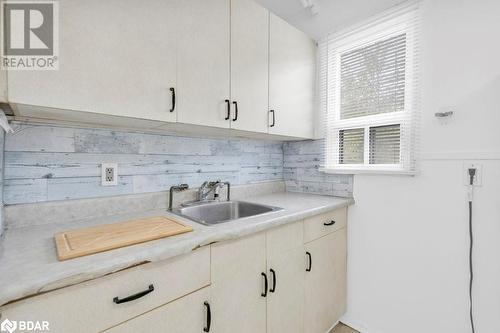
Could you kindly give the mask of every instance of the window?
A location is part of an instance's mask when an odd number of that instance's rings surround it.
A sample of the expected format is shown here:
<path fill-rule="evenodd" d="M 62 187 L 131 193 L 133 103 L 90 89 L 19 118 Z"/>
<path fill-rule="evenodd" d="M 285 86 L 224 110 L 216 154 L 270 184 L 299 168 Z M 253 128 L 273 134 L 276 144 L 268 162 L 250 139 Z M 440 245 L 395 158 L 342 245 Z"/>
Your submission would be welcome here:
<path fill-rule="evenodd" d="M 325 155 L 323 170 L 327 172 L 390 172 L 411 174 L 415 172 L 417 123 L 418 119 L 418 3 L 396 9 L 354 29 L 325 38 L 320 44 L 320 93 L 320 106 L 324 114 Z"/>

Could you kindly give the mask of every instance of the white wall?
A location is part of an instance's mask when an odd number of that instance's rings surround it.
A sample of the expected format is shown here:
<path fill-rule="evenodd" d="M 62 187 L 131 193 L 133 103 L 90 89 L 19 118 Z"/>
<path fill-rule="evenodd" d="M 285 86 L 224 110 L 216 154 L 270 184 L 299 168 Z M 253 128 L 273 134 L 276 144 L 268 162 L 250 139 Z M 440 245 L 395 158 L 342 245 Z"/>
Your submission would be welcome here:
<path fill-rule="evenodd" d="M 474 289 L 476 332 L 483 333 L 500 332 L 500 55 L 500 0 L 424 0 L 422 73 L 422 158 L 419 175 L 415 177 L 363 175 L 356 175 L 354 181 L 354 196 L 357 204 L 349 211 L 349 270 L 348 311 L 345 320 L 365 329 L 367 333 L 379 332 L 384 333 L 461 333 L 470 332 L 468 317 L 468 218 L 466 189 L 463 185 L 463 162 L 470 159 L 483 164 L 483 186 L 476 189 L 474 207 L 475 248 L 474 253 L 475 280 Z M 432 115 L 443 107 L 450 107 L 456 112 L 450 123 L 441 123 Z"/>

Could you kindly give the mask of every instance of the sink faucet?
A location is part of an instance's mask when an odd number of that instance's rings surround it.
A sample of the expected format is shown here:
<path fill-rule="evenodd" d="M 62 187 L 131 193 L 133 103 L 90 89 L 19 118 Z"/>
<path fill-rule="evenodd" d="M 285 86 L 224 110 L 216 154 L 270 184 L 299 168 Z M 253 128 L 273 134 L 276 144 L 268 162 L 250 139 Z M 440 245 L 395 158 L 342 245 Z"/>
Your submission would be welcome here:
<path fill-rule="evenodd" d="M 168 210 L 171 211 L 172 211 L 173 201 L 173 196 L 174 192 L 187 190 L 189 187 L 189 185 L 187 184 L 178 184 L 180 185 L 175 185 L 170 187 L 169 203 Z"/>
<path fill-rule="evenodd" d="M 211 182 L 205 181 L 200 187 L 198 191 L 198 200 L 201 201 L 206 201 L 210 193 L 214 192 L 214 199 L 218 199 L 218 189 L 223 187 L 224 186 L 228 187 L 227 188 L 227 201 L 230 201 L 230 183 L 228 182 L 222 182 L 219 180 L 215 181 Z"/>

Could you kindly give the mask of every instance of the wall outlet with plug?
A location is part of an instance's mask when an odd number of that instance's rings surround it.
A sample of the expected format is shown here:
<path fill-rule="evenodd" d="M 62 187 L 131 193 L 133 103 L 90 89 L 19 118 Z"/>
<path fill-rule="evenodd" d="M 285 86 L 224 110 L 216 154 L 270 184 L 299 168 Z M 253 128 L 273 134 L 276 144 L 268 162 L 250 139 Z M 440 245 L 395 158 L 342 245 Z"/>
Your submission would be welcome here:
<path fill-rule="evenodd" d="M 118 185 L 118 167 L 116 163 L 102 163 L 101 166 L 101 178 L 102 186 L 114 186 Z"/>
<path fill-rule="evenodd" d="M 475 169 L 475 174 L 473 180 L 473 186 L 482 186 L 482 181 L 483 165 L 478 163 L 467 162 L 463 164 L 463 181 L 464 185 L 469 185 L 470 183 L 470 178 L 469 169 Z"/>

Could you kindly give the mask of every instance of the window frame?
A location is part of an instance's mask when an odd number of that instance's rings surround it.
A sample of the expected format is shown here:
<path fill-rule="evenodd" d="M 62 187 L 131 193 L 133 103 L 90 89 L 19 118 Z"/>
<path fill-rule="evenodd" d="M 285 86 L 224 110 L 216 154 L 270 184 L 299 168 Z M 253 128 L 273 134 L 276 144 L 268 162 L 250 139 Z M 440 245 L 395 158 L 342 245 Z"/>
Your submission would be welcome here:
<path fill-rule="evenodd" d="M 327 40 L 327 54 L 326 59 L 327 65 L 325 134 L 325 150 L 324 165 L 320 170 L 326 173 L 380 173 L 415 174 L 415 148 L 414 144 L 415 130 L 415 92 L 418 87 L 415 83 L 416 71 L 416 37 L 415 10 L 369 24 Z M 399 35 L 406 34 L 404 105 L 404 111 L 391 112 L 345 119 L 340 119 L 341 96 L 341 58 L 344 53 L 370 45 Z M 396 164 L 370 164 L 370 128 L 379 126 L 394 125 L 400 124 L 400 162 Z M 363 164 L 340 164 L 339 130 L 364 128 L 364 157 Z M 333 88 L 328 78 L 333 78 Z"/>

